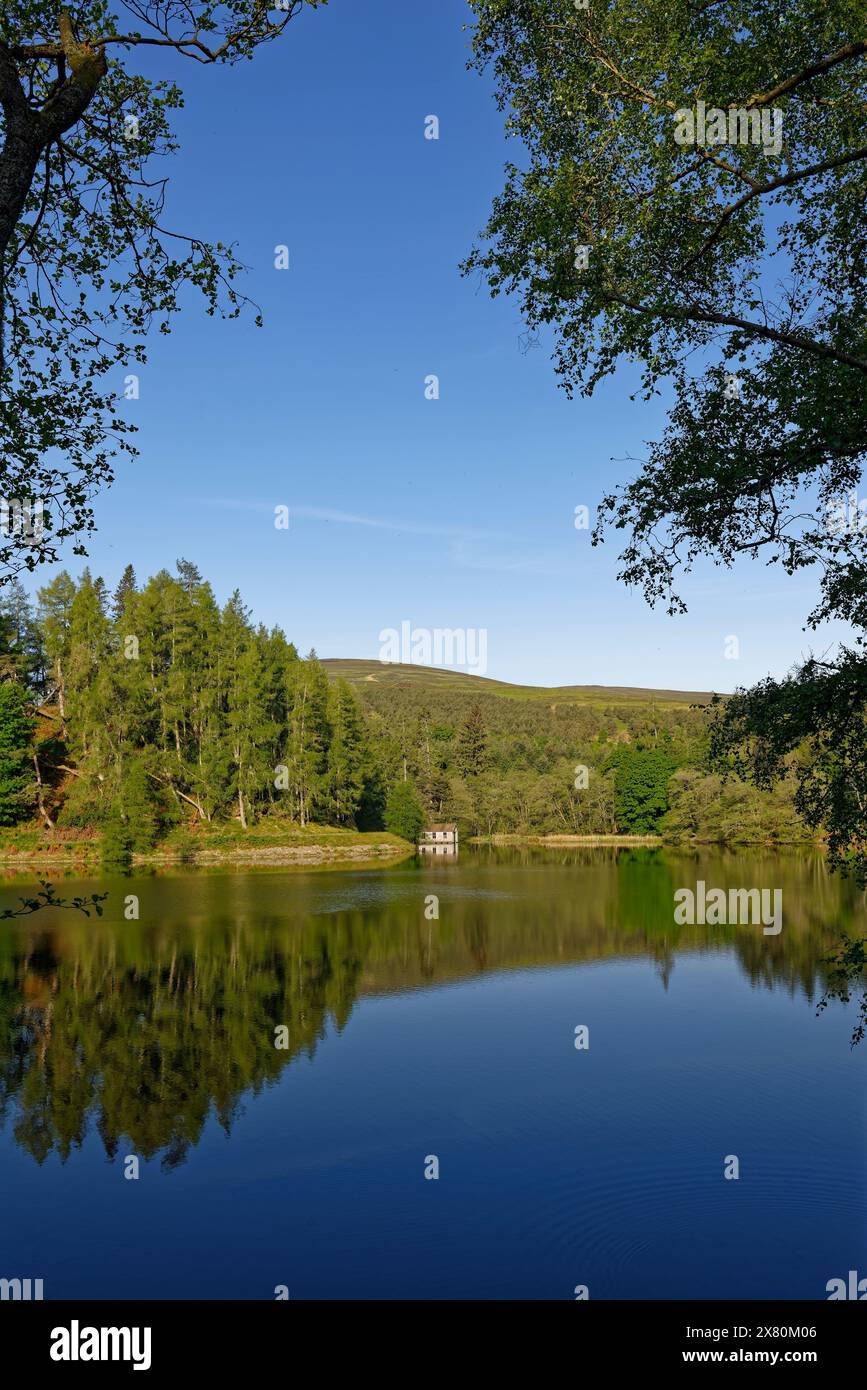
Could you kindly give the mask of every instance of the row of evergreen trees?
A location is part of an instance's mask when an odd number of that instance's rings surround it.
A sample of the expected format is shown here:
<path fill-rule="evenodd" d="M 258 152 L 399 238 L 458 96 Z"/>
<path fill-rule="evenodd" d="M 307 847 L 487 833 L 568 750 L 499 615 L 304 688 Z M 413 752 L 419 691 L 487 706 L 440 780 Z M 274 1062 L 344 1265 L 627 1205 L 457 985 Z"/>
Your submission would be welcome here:
<path fill-rule="evenodd" d="M 313 652 L 304 660 L 281 631 L 253 625 L 237 591 L 221 609 L 196 567 L 181 559 L 175 576 L 162 570 L 139 589 L 131 566 L 127 568 L 114 595 L 86 570 L 77 584 L 64 571 L 40 591 L 38 612 L 33 616 L 23 590 L 16 585 L 4 602 L 2 634 L 5 708 L 0 708 L 0 761 L 6 732 L 6 823 L 15 819 L 15 794 L 33 782 L 43 819 L 51 822 L 51 790 L 64 780 L 63 821 L 67 824 L 113 826 L 137 849 L 148 846 L 172 824 L 193 816 L 208 823 L 234 814 L 245 827 L 262 812 L 277 806 L 302 826 L 312 822 L 353 826 L 362 814 L 365 795 L 377 796 L 363 719 L 351 689 L 343 682 L 331 682 Z M 27 701 L 37 704 L 51 731 L 25 750 L 36 721 L 27 712 Z"/>
<path fill-rule="evenodd" d="M 275 811 L 296 823 L 390 830 L 413 842 L 425 820 L 457 819 L 464 834 L 659 832 L 681 839 L 798 839 L 803 834 L 787 783 L 770 793 L 720 781 L 707 766 L 707 711 L 697 707 L 560 702 L 388 680 L 360 685 L 358 697 L 344 681 L 331 681 L 313 651 L 303 660 L 281 631 L 253 625 L 237 591 L 222 608 L 195 566 L 181 559 L 175 575 L 163 570 L 141 587 L 128 566 L 114 594 L 86 570 L 77 584 L 64 571 L 40 591 L 36 612 L 17 581 L 0 590 L 0 825 L 37 815 L 43 823 L 102 828 L 119 850 L 146 850 L 175 824 L 238 820 L 243 827 Z"/>

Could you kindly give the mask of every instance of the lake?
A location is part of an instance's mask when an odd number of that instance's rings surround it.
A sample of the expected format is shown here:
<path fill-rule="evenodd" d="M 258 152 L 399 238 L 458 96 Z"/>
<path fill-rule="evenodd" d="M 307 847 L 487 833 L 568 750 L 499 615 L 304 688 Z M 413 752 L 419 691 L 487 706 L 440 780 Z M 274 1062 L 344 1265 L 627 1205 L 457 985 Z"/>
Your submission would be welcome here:
<path fill-rule="evenodd" d="M 43 1278 L 46 1298 L 272 1298 L 282 1285 L 292 1299 L 572 1299 L 582 1285 L 593 1299 L 825 1298 L 827 1281 L 867 1267 L 867 1043 L 851 1047 L 856 1005 L 816 1009 L 839 930 L 867 935 L 864 897 L 811 854 L 473 848 L 449 859 L 343 871 L 178 872 L 89 882 L 57 881 L 60 894 L 109 892 L 101 921 L 63 910 L 0 924 L 0 1277 Z M 675 925 L 673 894 L 697 883 L 782 890 L 782 931 L 768 936 L 760 925 Z M 23 888 L 5 883 L 1 905 L 12 905 Z"/>

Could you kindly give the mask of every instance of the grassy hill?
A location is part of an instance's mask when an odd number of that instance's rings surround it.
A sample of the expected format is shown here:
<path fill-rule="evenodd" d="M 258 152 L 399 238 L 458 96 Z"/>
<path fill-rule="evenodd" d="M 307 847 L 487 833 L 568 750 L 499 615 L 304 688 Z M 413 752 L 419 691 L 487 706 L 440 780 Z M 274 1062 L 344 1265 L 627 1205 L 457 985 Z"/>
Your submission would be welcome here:
<path fill-rule="evenodd" d="M 336 659 L 324 659 L 322 664 L 331 677 L 343 679 L 354 685 L 457 691 L 497 696 L 517 700 L 538 700 L 553 704 L 601 705 L 626 704 L 668 706 L 674 707 L 710 703 L 711 692 L 684 691 L 628 687 L 613 687 L 590 685 L 547 687 L 517 685 L 462 672 L 411 664 L 385 664 L 375 659 Z"/>
<path fill-rule="evenodd" d="M 414 782 L 430 820 L 457 820 L 463 835 L 488 839 L 581 836 L 603 844 L 609 836 L 661 834 L 675 843 L 798 843 L 810 839 L 794 810 L 792 781 L 785 779 L 770 792 L 721 775 L 708 764 L 709 692 L 593 685 L 549 687 L 517 685 L 441 668 L 363 660 L 331 659 L 322 663 L 330 679 L 343 678 L 351 685 L 364 711 L 369 742 L 386 788 L 405 778 Z"/>

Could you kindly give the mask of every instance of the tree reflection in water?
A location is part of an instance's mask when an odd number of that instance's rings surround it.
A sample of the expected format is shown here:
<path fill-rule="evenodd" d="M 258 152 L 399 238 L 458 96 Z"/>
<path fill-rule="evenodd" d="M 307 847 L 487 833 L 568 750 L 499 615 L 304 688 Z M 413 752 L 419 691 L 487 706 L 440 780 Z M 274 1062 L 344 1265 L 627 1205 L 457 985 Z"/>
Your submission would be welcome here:
<path fill-rule="evenodd" d="M 265 880 L 251 877 L 244 913 L 221 912 L 159 927 L 111 920 L 74 924 L 63 913 L 0 925 L 0 1116 L 20 1146 L 41 1164 L 53 1152 L 65 1161 L 94 1126 L 111 1160 L 125 1139 L 135 1152 L 170 1169 L 182 1164 L 212 1114 L 229 1134 L 242 1101 L 277 1080 L 295 1056 L 312 1054 L 328 1029 L 342 1031 L 361 995 L 412 990 L 492 971 L 633 957 L 651 959 L 666 990 L 680 952 L 732 950 L 753 985 L 798 994 L 815 1007 L 841 995 L 840 960 L 828 955 L 842 928 L 862 927 L 861 897 L 810 862 L 765 860 L 744 870 L 744 856 L 721 856 L 700 866 L 687 857 L 639 850 L 615 853 L 484 854 L 456 881 L 421 873 L 395 901 L 372 902 L 312 916 L 301 889 L 283 912 L 248 910 Z M 672 892 L 698 875 L 721 884 L 770 881 L 783 884 L 786 926 L 778 938 L 749 927 L 675 926 Z M 438 881 L 443 900 L 439 921 L 425 921 L 422 902 Z M 194 892 L 192 876 L 161 885 L 163 892 Z M 275 1047 L 275 1027 L 288 1026 L 289 1048 Z M 348 876 L 342 901 L 353 901 L 353 879 Z M 540 871 L 528 876 L 528 861 Z"/>

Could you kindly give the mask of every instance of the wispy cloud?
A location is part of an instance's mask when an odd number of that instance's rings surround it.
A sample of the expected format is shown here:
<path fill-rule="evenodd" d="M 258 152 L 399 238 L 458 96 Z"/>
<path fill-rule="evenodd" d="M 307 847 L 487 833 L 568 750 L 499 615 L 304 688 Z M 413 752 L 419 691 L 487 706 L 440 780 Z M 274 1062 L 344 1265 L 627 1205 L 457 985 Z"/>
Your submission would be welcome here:
<path fill-rule="evenodd" d="M 516 550 L 521 541 L 509 534 L 457 523 L 413 520 L 366 515 L 319 506 L 289 504 L 290 527 L 297 519 L 331 525 L 357 527 L 403 535 L 449 540 L 448 560 L 456 568 L 487 572 L 556 578 L 574 578 L 574 567 L 552 563 L 550 555 L 520 554 Z M 205 500 L 206 505 L 232 510 L 272 514 L 274 509 L 270 503 L 230 498 L 210 498 Z M 492 554 L 485 554 L 479 542 L 497 542 L 500 548 Z M 504 543 L 510 547 L 506 553 L 501 550 Z"/>
<path fill-rule="evenodd" d="M 410 535 L 429 536 L 457 540 L 489 539 L 506 540 L 507 536 L 501 533 L 463 525 L 368 516 L 338 510 L 331 508 L 289 504 L 290 519 L 299 518 L 331 524 L 361 527 Z M 273 513 L 273 505 L 268 503 L 226 498 L 204 498 L 205 504 L 230 510 L 238 510 L 262 513 Z"/>
<path fill-rule="evenodd" d="M 388 518 L 370 517 L 323 508 L 301 506 L 289 509 L 291 515 L 338 524 L 359 526 L 407 534 L 458 539 L 504 539 L 503 534 L 468 526 L 433 522 L 422 522 Z"/>

